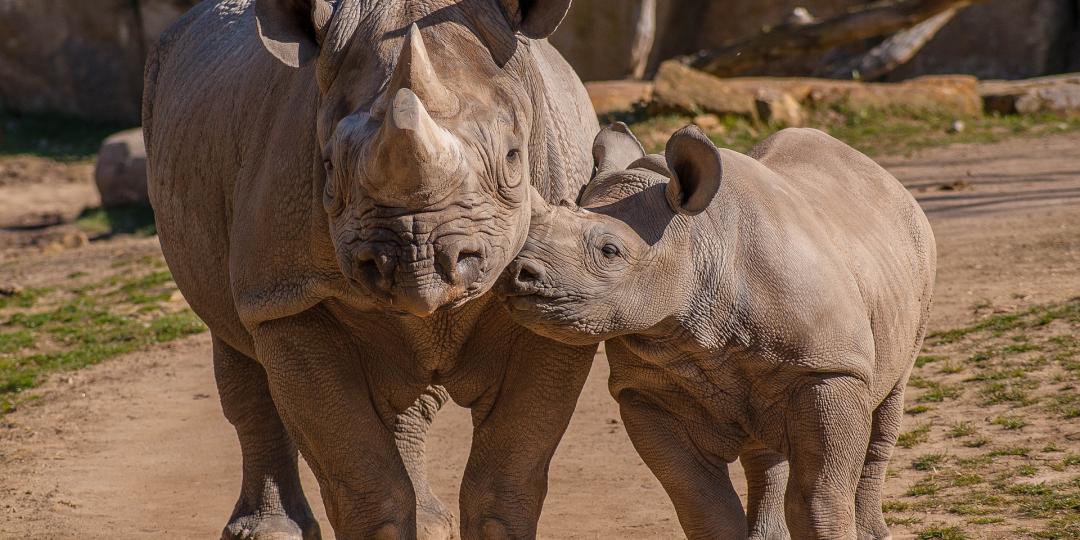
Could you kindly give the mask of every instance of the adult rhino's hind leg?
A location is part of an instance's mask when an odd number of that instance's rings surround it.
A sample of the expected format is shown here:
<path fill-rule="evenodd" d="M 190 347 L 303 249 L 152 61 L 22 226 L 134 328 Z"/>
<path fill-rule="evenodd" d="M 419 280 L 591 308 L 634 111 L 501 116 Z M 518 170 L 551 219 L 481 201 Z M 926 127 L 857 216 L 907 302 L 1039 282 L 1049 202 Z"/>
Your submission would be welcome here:
<path fill-rule="evenodd" d="M 904 391 L 905 383 L 897 385 L 874 412 L 870 442 L 866 455 L 856 497 L 856 515 L 859 539 L 887 539 L 892 537 L 882 512 L 881 497 L 888 463 L 900 432 L 904 406 Z"/>
<path fill-rule="evenodd" d="M 457 538 L 457 526 L 454 514 L 434 494 L 427 479 L 426 456 L 426 439 L 428 431 L 437 413 L 449 399 L 446 389 L 441 386 L 431 386 L 418 398 L 414 405 L 397 416 L 394 431 L 395 441 L 413 486 L 417 501 L 417 535 L 420 540 L 442 540 Z"/>
<path fill-rule="evenodd" d="M 222 540 L 319 540 L 319 527 L 304 496 L 299 478 L 296 446 L 288 435 L 271 398 L 264 369 L 255 361 L 239 352 L 215 337 L 213 343 L 215 376 L 224 414 L 236 430 L 242 451 L 243 469 L 241 492 L 231 517 L 222 534 Z"/>

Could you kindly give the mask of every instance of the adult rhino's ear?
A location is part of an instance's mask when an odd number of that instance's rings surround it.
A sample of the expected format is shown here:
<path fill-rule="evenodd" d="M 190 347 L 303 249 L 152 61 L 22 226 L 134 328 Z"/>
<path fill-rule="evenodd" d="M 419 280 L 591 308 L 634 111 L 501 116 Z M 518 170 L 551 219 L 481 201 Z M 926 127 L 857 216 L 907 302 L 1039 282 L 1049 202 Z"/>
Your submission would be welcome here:
<path fill-rule="evenodd" d="M 666 198 L 672 209 L 679 214 L 693 216 L 706 210 L 716 195 L 721 185 L 723 173 L 722 159 L 719 150 L 698 127 L 691 125 L 676 132 L 667 143 L 665 155 L 671 175 L 666 190 Z"/>
<path fill-rule="evenodd" d="M 326 30 L 333 14 L 333 5 L 327 0 L 255 0 L 255 15 L 259 37 L 267 51 L 288 66 L 295 68 L 305 64 L 317 56 Z"/>
<path fill-rule="evenodd" d="M 600 173 L 624 170 L 633 162 L 645 156 L 645 152 L 641 144 L 629 129 L 627 125 L 621 122 L 616 122 L 602 129 L 595 137 L 592 150 L 596 173 Z"/>
<path fill-rule="evenodd" d="M 544 39 L 551 35 L 559 26 L 569 9 L 572 0 L 500 0 L 512 28 L 517 32 L 529 38 L 536 39 Z"/>

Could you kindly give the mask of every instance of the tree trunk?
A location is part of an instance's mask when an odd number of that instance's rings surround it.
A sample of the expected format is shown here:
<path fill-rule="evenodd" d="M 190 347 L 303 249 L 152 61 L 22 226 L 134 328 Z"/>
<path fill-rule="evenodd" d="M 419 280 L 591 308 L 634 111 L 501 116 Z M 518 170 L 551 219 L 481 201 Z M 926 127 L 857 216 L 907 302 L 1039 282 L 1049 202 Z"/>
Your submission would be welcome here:
<path fill-rule="evenodd" d="M 828 78 L 841 79 L 878 80 L 912 59 L 944 26 L 954 18 L 961 8 L 951 8 L 909 29 L 895 34 L 865 53 L 844 59 L 836 65 L 823 66 L 818 74 Z"/>
<path fill-rule="evenodd" d="M 631 78 L 638 79 L 643 78 L 649 61 L 656 34 L 656 0 L 640 0 L 637 7 L 637 13 L 631 52 Z"/>

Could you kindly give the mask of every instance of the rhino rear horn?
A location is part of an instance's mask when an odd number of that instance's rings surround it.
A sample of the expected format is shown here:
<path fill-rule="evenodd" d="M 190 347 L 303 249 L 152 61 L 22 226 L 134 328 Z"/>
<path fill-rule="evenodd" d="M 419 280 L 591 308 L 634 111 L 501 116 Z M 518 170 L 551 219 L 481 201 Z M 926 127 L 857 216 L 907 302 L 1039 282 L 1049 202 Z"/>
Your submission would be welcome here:
<path fill-rule="evenodd" d="M 373 115 L 382 118 L 401 89 L 409 89 L 421 100 L 428 111 L 437 114 L 441 113 L 446 114 L 451 113 L 457 104 L 455 97 L 440 80 L 432 64 L 419 28 L 414 22 L 408 30 L 393 72 L 384 92 L 373 108 Z"/>
<path fill-rule="evenodd" d="M 321 43 L 333 14 L 333 5 L 327 0 L 257 0 L 254 7 L 257 30 L 260 38 L 266 50 L 284 64 L 295 68 L 304 65 L 318 56 Z"/>

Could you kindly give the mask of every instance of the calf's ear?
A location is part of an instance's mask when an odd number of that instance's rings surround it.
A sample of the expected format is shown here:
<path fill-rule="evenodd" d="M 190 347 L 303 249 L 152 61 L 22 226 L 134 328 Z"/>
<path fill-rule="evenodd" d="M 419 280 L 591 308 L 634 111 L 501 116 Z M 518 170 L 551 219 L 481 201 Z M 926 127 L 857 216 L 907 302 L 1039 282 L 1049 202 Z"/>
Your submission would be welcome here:
<path fill-rule="evenodd" d="M 592 150 L 596 172 L 600 173 L 625 170 L 631 163 L 645 156 L 642 145 L 629 129 L 627 125 L 621 122 L 616 122 L 602 129 L 595 137 Z"/>
<path fill-rule="evenodd" d="M 551 35 L 558 27 L 564 18 L 573 0 L 499 0 L 514 31 L 533 39 L 544 39 Z"/>
<path fill-rule="evenodd" d="M 255 0 L 255 16 L 259 36 L 266 50 L 286 65 L 294 68 L 305 64 L 317 56 L 326 30 L 333 14 L 333 5 L 327 0 Z"/>
<path fill-rule="evenodd" d="M 706 210 L 716 195 L 721 185 L 723 173 L 722 159 L 719 150 L 698 127 L 690 125 L 676 132 L 667 143 L 665 155 L 671 176 L 666 189 L 666 197 L 669 204 L 676 213 L 689 216 L 696 215 Z"/>

